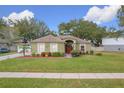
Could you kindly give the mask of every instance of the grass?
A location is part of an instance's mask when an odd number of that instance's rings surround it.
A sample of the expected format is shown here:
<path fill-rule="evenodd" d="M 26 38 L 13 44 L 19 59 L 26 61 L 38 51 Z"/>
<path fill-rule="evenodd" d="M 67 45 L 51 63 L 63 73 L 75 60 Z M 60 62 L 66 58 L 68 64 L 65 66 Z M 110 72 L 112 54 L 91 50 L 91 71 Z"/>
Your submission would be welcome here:
<path fill-rule="evenodd" d="M 103 53 L 103 55 L 102 56 L 90 55 L 85 55 L 80 57 L 70 58 L 71 59 L 63 58 L 20 58 L 10 59 L 2 61 L 0 61 L 0 72 L 8 71 L 23 72 L 64 72 L 69 73 L 73 72 L 88 73 L 105 73 L 109 72 L 118 73 L 123 73 L 124 71 L 124 53 Z"/>
<path fill-rule="evenodd" d="M 73 79 L 40 79 L 22 78 L 24 79 L 20 78 L 1 78 L 0 81 L 0 87 L 3 88 L 124 88 L 124 79 L 97 79 L 99 80 L 93 79 L 79 79 L 81 80 Z"/>
<path fill-rule="evenodd" d="M 0 53 L 0 56 L 3 56 L 16 53 L 17 52 L 10 52 L 6 53 Z"/>

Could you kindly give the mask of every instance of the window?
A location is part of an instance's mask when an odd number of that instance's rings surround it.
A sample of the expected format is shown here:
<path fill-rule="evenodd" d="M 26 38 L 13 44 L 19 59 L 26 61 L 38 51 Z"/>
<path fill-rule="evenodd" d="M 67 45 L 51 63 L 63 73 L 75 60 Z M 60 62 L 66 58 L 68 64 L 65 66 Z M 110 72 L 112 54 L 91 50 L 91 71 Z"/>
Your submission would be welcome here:
<path fill-rule="evenodd" d="M 50 52 L 58 52 L 58 44 L 55 43 L 51 43 L 50 46 Z"/>
<path fill-rule="evenodd" d="M 84 44 L 80 44 L 80 49 L 79 47 L 80 51 L 85 52 L 86 52 L 86 49 L 84 48 L 86 48 Z"/>
<path fill-rule="evenodd" d="M 41 52 L 45 52 L 45 44 L 43 43 L 38 43 L 37 46 L 37 51 L 40 55 Z"/>
<path fill-rule="evenodd" d="M 81 51 L 84 51 L 84 46 L 81 46 Z"/>

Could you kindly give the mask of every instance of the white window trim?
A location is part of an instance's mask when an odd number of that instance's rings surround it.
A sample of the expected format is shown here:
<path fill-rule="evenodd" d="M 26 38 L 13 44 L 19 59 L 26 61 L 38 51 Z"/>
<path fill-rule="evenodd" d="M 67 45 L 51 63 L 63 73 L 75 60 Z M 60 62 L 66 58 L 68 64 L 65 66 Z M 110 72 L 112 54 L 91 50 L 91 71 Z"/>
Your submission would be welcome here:
<path fill-rule="evenodd" d="M 39 54 L 43 52 L 45 52 L 45 43 L 37 43 L 37 53 Z"/>
<path fill-rule="evenodd" d="M 81 52 L 81 46 L 84 46 L 84 52 L 86 52 L 86 45 L 84 44 L 80 44 L 79 49 Z"/>
<path fill-rule="evenodd" d="M 73 44 L 71 45 L 73 45 L 73 49 L 76 50 L 76 42 L 77 41 L 73 40 Z"/>
<path fill-rule="evenodd" d="M 50 43 L 50 52 L 58 52 L 58 44 L 56 43 Z M 56 47 L 53 47 L 54 46 Z M 54 48 L 55 48 L 55 49 L 54 50 Z"/>

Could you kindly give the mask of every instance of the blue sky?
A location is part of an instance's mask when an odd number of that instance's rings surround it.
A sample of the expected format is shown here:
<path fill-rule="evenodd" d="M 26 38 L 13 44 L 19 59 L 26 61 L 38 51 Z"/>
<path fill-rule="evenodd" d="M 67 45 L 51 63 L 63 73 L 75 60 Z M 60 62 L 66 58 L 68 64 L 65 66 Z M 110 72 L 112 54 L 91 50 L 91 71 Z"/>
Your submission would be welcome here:
<path fill-rule="evenodd" d="M 45 6 L 41 5 L 37 6 L 16 6 L 12 5 L 14 6 L 0 6 L 0 17 L 2 18 L 3 16 L 8 17 L 11 13 L 16 12 L 17 14 L 24 11 L 25 10 L 27 10 L 33 13 L 35 18 L 38 20 L 42 20 L 48 25 L 51 30 L 58 31 L 58 25 L 62 22 L 67 22 L 71 20 L 72 19 L 80 19 L 84 17 L 92 7 L 95 7 L 93 6 L 88 5 L 84 5 L 78 6 L 79 5 L 69 6 L 51 6 L 53 5 L 49 6 Z M 105 26 L 109 27 L 114 26 L 112 27 L 117 27 L 117 20 L 115 16 L 111 21 L 103 22 L 102 21 L 99 25 L 101 26 Z M 105 8 L 104 7 L 102 4 L 102 6 L 98 5 L 100 6 L 95 6 L 97 7 L 101 9 Z"/>

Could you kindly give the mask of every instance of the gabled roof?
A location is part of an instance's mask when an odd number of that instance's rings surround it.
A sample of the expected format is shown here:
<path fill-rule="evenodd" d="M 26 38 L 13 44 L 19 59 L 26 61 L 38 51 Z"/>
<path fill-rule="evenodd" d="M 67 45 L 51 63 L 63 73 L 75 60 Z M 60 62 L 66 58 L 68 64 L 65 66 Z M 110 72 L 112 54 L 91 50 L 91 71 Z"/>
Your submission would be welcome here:
<path fill-rule="evenodd" d="M 77 41 L 79 43 L 90 43 L 90 41 L 85 40 L 75 37 L 71 35 L 63 35 L 65 36 L 61 35 L 58 37 L 62 39 L 63 40 L 70 39 L 74 40 L 73 39 Z"/>
<path fill-rule="evenodd" d="M 42 37 L 34 40 L 31 42 L 35 42 L 46 43 L 50 43 L 48 42 L 52 43 L 63 42 L 65 41 L 62 40 L 58 37 L 52 36 L 54 35 L 49 35 L 44 37 Z"/>
<path fill-rule="evenodd" d="M 76 40 L 76 43 L 90 43 L 90 41 L 84 40 L 81 39 L 70 35 L 61 36 L 63 35 L 58 36 L 48 35 L 49 36 L 45 36 L 34 40 L 31 42 L 35 42 L 39 43 L 37 42 L 42 43 L 52 43 L 63 42 L 64 44 L 65 40 Z"/>

